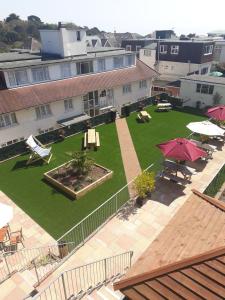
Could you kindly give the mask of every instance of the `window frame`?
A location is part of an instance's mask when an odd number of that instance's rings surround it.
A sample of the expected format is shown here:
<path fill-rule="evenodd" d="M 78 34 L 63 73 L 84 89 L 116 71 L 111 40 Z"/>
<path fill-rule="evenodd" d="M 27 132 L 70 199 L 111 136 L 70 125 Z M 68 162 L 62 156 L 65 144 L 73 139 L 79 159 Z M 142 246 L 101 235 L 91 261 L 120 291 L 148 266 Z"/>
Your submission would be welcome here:
<path fill-rule="evenodd" d="M 213 53 L 213 45 L 211 44 L 209 45 L 204 45 L 204 50 L 203 48 L 204 55 L 212 55 Z M 206 50 L 207 48 L 208 50 L 209 51 Z"/>
<path fill-rule="evenodd" d="M 106 69 L 106 63 L 105 58 L 100 58 L 97 60 L 98 68 L 98 72 L 104 72 Z M 101 64 L 102 62 L 103 64 L 102 65 Z M 101 66 L 101 67 L 100 68 L 100 64 Z"/>
<path fill-rule="evenodd" d="M 144 56 L 151 57 L 152 55 L 151 56 L 152 53 L 151 52 L 153 51 L 149 49 L 144 49 L 144 54 L 143 52 Z M 148 54 L 146 54 L 147 52 Z M 150 53 L 150 54 L 149 54 L 149 53 Z"/>
<path fill-rule="evenodd" d="M 115 69 L 119 68 L 123 68 L 124 66 L 124 56 L 121 55 L 113 57 L 113 64 Z M 117 59 L 118 61 L 121 60 L 119 64 L 117 63 L 116 62 Z M 121 63 L 122 61 L 122 65 Z"/>
<path fill-rule="evenodd" d="M 3 129 L 11 127 L 18 125 L 17 116 L 16 118 L 16 113 L 12 112 L 14 113 L 1 114 L 0 117 L 0 130 Z"/>
<path fill-rule="evenodd" d="M 77 74 L 80 75 L 92 73 L 94 72 L 93 65 L 93 61 L 80 61 L 82 62 L 77 62 L 76 65 L 77 70 Z M 82 63 L 84 65 L 88 65 L 88 72 L 81 72 L 82 66 L 81 67 Z"/>
<path fill-rule="evenodd" d="M 7 73 L 10 87 L 11 86 L 21 86 L 29 84 L 29 81 L 27 69 L 17 69 L 19 70 L 15 70 L 7 71 Z M 23 82 L 19 82 L 19 76 L 18 78 L 19 73 L 20 73 L 23 72 L 25 73 L 26 80 Z"/>
<path fill-rule="evenodd" d="M 196 93 L 198 93 L 212 95 L 214 91 L 214 85 L 206 84 L 197 83 L 196 86 Z"/>
<path fill-rule="evenodd" d="M 125 84 L 127 85 L 123 85 L 123 94 L 127 94 L 132 92 L 132 88 L 131 84 Z"/>
<path fill-rule="evenodd" d="M 147 80 L 140 80 L 139 83 L 139 89 L 146 89 L 147 87 Z"/>
<path fill-rule="evenodd" d="M 61 63 L 60 66 L 61 76 L 63 79 L 68 78 L 70 78 L 72 76 L 71 69 L 71 64 L 68 62 L 63 62 L 65 63 Z M 68 67 L 67 71 L 69 71 L 67 76 L 65 73 L 67 72 L 63 72 L 66 70 L 64 68 L 64 70 L 62 69 L 66 66 Z"/>
<path fill-rule="evenodd" d="M 179 53 L 179 45 L 171 45 L 170 50 L 170 54 L 174 55 L 178 55 Z"/>
<path fill-rule="evenodd" d="M 52 112 L 51 109 L 50 104 L 46 104 L 42 105 L 35 107 L 36 119 L 37 120 L 41 120 L 52 116 Z"/>
<path fill-rule="evenodd" d="M 168 45 L 162 44 L 164 45 L 159 45 L 159 50 L 160 54 L 167 54 L 168 50 Z"/>
<path fill-rule="evenodd" d="M 35 67 L 31 68 L 31 70 L 33 82 L 37 83 L 40 82 L 44 82 L 50 80 L 49 71 L 48 66 L 41 66 L 39 67 Z M 38 75 L 36 74 L 35 73 L 36 70 L 36 73 L 38 69 L 39 71 L 39 76 L 38 74 L 39 77 L 41 73 L 43 76 L 43 78 L 41 80 L 36 78 L 34 78 Z"/>
<path fill-rule="evenodd" d="M 64 106 L 65 112 L 72 111 L 74 108 L 73 103 L 73 99 L 71 98 L 67 98 L 69 99 L 65 99 L 64 102 Z"/>
<path fill-rule="evenodd" d="M 129 44 L 125 46 L 125 50 L 128 51 L 132 51 L 132 45 Z M 128 48 L 129 48 L 129 49 L 128 50 Z"/>

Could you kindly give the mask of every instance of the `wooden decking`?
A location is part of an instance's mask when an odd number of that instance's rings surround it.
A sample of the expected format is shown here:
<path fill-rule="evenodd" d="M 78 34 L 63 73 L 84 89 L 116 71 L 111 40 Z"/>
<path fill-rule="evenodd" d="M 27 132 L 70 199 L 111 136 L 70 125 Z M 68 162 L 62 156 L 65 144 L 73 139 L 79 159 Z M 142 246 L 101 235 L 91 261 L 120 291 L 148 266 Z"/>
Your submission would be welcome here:
<path fill-rule="evenodd" d="M 225 205 L 219 201 L 194 191 L 194 192 L 165 228 L 142 255 L 115 288 L 122 288 L 125 294 L 132 299 L 141 299 L 141 297 L 151 299 L 225 299 L 225 230 Z M 222 297 L 213 291 L 217 288 L 218 282 L 209 290 L 207 282 L 211 283 L 212 279 L 219 282 L 219 276 L 224 278 L 223 284 L 221 287 Z M 172 297 L 165 297 L 173 290 L 176 292 Z M 204 280 L 206 288 L 201 285 Z M 203 274 L 199 274 L 200 270 Z M 163 289 L 157 289 L 156 287 Z"/>

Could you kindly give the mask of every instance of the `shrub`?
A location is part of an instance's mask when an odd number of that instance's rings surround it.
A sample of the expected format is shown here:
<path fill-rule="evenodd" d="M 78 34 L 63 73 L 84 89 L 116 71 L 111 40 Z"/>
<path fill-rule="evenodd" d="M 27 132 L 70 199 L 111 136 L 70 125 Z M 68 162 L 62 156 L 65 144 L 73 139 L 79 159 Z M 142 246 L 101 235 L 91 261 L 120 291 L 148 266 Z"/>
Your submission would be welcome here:
<path fill-rule="evenodd" d="M 142 172 L 134 181 L 134 187 L 137 193 L 138 197 L 143 198 L 145 198 L 148 194 L 149 193 L 153 191 L 155 187 L 155 176 L 154 172 L 150 172 L 146 171 L 147 172 Z"/>

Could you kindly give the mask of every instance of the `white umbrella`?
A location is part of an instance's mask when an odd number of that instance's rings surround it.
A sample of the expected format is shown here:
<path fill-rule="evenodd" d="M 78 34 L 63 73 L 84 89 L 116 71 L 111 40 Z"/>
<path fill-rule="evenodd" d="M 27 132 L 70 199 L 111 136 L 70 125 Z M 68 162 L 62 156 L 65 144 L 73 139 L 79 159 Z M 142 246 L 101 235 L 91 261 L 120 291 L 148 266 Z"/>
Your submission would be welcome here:
<path fill-rule="evenodd" d="M 192 131 L 193 132 L 198 133 L 203 135 L 214 136 L 223 136 L 225 131 L 225 130 L 224 130 L 218 126 L 214 124 L 209 121 L 204 121 L 200 122 L 193 122 L 189 123 L 186 127 Z"/>
<path fill-rule="evenodd" d="M 1 228 L 11 221 L 13 217 L 13 208 L 11 206 L 1 203 L 0 204 L 0 228 Z"/>

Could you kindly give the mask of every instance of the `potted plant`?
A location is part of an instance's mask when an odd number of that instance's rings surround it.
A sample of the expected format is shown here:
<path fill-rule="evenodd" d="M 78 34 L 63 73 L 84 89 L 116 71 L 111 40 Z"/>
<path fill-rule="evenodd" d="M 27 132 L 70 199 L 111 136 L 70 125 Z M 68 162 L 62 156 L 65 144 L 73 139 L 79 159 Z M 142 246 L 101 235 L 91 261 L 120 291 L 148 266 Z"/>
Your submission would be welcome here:
<path fill-rule="evenodd" d="M 155 176 L 154 172 L 143 171 L 134 181 L 134 187 L 136 191 L 137 195 L 136 202 L 137 206 L 140 207 L 143 205 L 143 200 L 148 196 L 149 196 L 154 189 L 155 187 Z"/>

